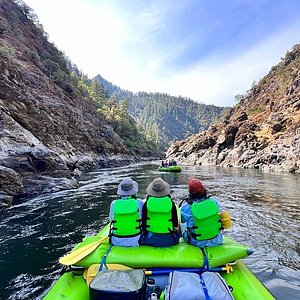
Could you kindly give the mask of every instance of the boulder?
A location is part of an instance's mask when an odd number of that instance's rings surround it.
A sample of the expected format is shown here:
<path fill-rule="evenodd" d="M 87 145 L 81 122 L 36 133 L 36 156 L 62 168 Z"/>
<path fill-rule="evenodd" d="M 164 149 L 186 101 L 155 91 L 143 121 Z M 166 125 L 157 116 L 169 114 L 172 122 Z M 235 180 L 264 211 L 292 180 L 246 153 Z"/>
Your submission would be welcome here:
<path fill-rule="evenodd" d="M 247 120 L 248 118 L 248 117 L 247 113 L 243 111 L 244 112 L 239 113 L 241 114 L 237 116 L 236 119 L 237 122 L 242 122 Z"/>
<path fill-rule="evenodd" d="M 9 196 L 13 196 L 21 194 L 24 192 L 24 188 L 21 176 L 16 172 L 13 169 L 5 167 L 0 165 L 0 191 L 5 194 Z"/>
<path fill-rule="evenodd" d="M 3 207 L 8 207 L 12 205 L 13 197 L 6 194 L 4 194 L 0 193 L 0 208 Z"/>

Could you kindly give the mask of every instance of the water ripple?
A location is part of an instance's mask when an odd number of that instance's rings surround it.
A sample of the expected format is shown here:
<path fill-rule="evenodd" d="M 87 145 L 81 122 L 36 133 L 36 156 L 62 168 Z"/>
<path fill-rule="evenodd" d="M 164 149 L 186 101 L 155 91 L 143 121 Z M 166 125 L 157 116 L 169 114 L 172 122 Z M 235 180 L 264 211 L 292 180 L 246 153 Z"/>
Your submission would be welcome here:
<path fill-rule="evenodd" d="M 245 261 L 250 267 L 278 299 L 294 300 L 299 291 L 300 250 L 299 239 L 300 217 L 299 176 L 284 174 L 268 174 L 255 170 L 198 166 L 184 167 L 181 174 L 158 173 L 158 163 L 151 164 L 145 163 L 123 167 L 101 170 L 82 175 L 79 188 L 31 198 L 6 210 L 2 210 L 2 216 L 0 224 L 0 246 L 1 256 L 0 261 L 1 281 L 0 286 L 3 291 L 0 299 L 40 299 L 58 276 L 60 268 L 58 258 L 68 252 L 85 236 L 96 234 L 108 221 L 107 215 L 111 201 L 115 199 L 116 188 L 122 177 L 129 176 L 138 181 L 141 197 L 145 197 L 147 185 L 158 175 L 171 184 L 171 195 L 178 204 L 187 197 L 187 180 L 191 177 L 199 177 L 210 193 L 217 197 L 223 209 L 231 213 L 233 225 L 225 234 L 240 242 L 248 245 L 257 251 Z"/>

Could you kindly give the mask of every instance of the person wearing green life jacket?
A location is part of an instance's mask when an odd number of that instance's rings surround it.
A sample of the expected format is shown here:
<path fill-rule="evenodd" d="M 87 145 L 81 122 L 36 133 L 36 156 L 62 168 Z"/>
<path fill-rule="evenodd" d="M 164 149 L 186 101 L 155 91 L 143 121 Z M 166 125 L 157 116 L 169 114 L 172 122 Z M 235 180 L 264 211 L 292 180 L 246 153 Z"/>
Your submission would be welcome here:
<path fill-rule="evenodd" d="M 170 185 L 160 178 L 156 178 L 148 185 L 146 201 L 143 206 L 142 215 L 142 222 L 143 234 L 141 238 L 141 244 L 158 247 L 166 247 L 174 245 L 179 242 L 180 235 L 178 229 L 179 224 L 176 206 L 172 200 L 170 194 Z"/>
<path fill-rule="evenodd" d="M 111 226 L 110 227 L 110 241 L 113 245 L 117 246 L 130 247 L 135 247 L 139 246 L 139 242 L 141 235 L 142 230 L 141 227 L 141 221 L 142 213 L 143 201 L 137 198 L 138 188 L 138 183 L 134 181 L 129 177 L 125 177 L 118 186 L 117 195 L 118 193 L 119 198 L 113 201 L 110 206 L 110 210 L 109 217 Z"/>
<path fill-rule="evenodd" d="M 215 246 L 223 243 L 223 237 L 220 231 L 222 228 L 220 216 L 219 217 L 220 208 L 219 204 L 215 198 L 211 197 L 207 197 L 207 192 L 200 180 L 193 178 L 188 179 L 189 199 L 181 208 L 181 229 L 184 240 L 188 243 L 202 248 L 208 246 Z"/>

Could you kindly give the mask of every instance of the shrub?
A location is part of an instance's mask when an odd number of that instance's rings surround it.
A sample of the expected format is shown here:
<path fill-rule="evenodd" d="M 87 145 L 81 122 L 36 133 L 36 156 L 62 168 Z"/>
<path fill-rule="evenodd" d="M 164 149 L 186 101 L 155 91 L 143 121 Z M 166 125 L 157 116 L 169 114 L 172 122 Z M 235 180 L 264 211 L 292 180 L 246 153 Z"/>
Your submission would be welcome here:
<path fill-rule="evenodd" d="M 3 44 L 1 45 L 0 46 L 0 55 L 4 57 L 9 58 L 9 59 L 15 55 L 15 53 L 14 49 L 8 46 L 8 45 Z"/>
<path fill-rule="evenodd" d="M 258 114 L 262 112 L 262 110 L 263 112 L 266 106 L 263 104 L 261 104 L 256 107 L 254 107 L 247 109 L 246 113 L 250 116 L 251 115 Z"/>

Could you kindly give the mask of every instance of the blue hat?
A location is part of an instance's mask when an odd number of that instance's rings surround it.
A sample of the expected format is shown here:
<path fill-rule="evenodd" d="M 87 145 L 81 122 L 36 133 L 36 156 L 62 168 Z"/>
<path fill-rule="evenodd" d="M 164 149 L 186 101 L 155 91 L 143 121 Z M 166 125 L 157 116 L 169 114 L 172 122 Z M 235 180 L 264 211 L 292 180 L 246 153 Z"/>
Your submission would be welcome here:
<path fill-rule="evenodd" d="M 134 195 L 138 193 L 138 184 L 135 180 L 134 182 L 130 177 L 126 177 L 122 179 L 122 180 L 118 186 L 117 194 L 121 196 L 125 196 Z"/>

